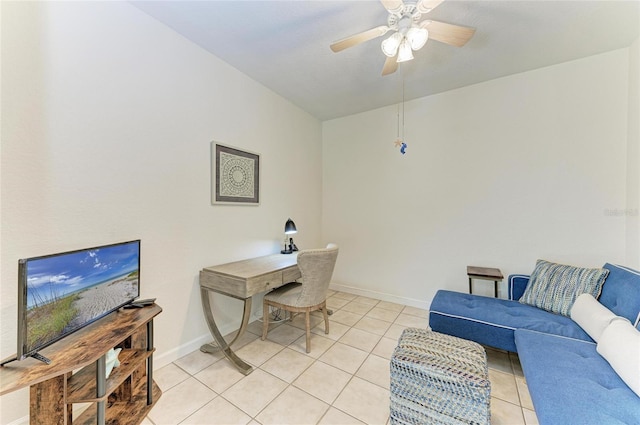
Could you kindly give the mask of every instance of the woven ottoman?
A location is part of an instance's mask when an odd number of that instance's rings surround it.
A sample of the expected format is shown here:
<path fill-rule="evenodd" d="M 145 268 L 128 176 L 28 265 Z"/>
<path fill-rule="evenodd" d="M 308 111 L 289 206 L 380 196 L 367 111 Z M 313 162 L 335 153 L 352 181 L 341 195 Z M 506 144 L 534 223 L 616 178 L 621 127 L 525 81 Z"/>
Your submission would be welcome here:
<path fill-rule="evenodd" d="M 403 331 L 390 361 L 390 424 L 490 424 L 490 387 L 485 350 L 477 343 L 425 329 L 408 328 Z"/>

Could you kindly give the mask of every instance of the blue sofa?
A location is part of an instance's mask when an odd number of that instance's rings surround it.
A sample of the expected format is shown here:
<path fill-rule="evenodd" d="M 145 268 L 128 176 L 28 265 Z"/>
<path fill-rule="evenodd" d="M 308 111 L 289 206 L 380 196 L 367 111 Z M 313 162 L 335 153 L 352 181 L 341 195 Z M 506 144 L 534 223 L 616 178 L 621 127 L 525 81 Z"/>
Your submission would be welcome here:
<path fill-rule="evenodd" d="M 500 299 L 443 290 L 438 291 L 430 306 L 429 323 L 432 330 L 474 341 L 484 345 L 518 353 L 539 422 L 544 425 L 585 424 L 640 424 L 640 398 L 622 380 L 609 364 L 596 350 L 596 344 L 580 326 L 568 317 L 548 312 L 538 308 L 517 302 L 524 292 L 529 281 L 529 275 L 510 275 L 508 281 L 508 299 Z M 603 267 L 609 270 L 598 301 L 616 315 L 624 317 L 636 325 L 640 311 L 640 273 L 628 268 L 607 263 Z"/>

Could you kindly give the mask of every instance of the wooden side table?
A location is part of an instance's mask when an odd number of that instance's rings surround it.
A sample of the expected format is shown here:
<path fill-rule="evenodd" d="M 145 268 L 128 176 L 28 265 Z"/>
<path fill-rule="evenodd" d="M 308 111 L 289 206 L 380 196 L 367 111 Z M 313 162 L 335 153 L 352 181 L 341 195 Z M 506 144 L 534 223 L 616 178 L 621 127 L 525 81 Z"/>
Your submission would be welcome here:
<path fill-rule="evenodd" d="M 467 273 L 469 280 L 469 293 L 472 294 L 472 279 L 476 279 L 494 281 L 494 297 L 498 299 L 498 282 L 503 280 L 503 275 L 499 268 L 491 268 L 471 266 L 467 266 Z"/>

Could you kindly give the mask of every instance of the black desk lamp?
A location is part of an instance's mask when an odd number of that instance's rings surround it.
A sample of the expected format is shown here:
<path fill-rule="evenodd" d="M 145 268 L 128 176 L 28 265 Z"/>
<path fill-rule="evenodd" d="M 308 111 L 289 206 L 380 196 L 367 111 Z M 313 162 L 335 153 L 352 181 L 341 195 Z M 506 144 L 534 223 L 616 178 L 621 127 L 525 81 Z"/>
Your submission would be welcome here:
<path fill-rule="evenodd" d="M 285 222 L 285 227 L 284 234 L 285 232 L 284 248 L 281 252 L 281 254 L 290 254 L 295 251 L 298 251 L 298 249 L 294 243 L 292 237 L 289 237 L 289 245 L 287 245 L 287 235 L 291 235 L 297 233 L 297 230 L 294 222 L 290 218 Z"/>

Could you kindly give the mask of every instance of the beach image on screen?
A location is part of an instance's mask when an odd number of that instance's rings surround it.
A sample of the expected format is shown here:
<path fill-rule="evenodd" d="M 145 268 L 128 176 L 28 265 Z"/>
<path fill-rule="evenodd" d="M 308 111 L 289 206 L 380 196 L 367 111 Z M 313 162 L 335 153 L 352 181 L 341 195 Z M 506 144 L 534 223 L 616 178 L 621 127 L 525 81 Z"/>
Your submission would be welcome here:
<path fill-rule="evenodd" d="M 134 242 L 103 247 L 30 260 L 27 264 L 26 319 L 26 351 L 45 345 L 77 329 L 136 298 L 139 294 L 139 242 Z"/>

